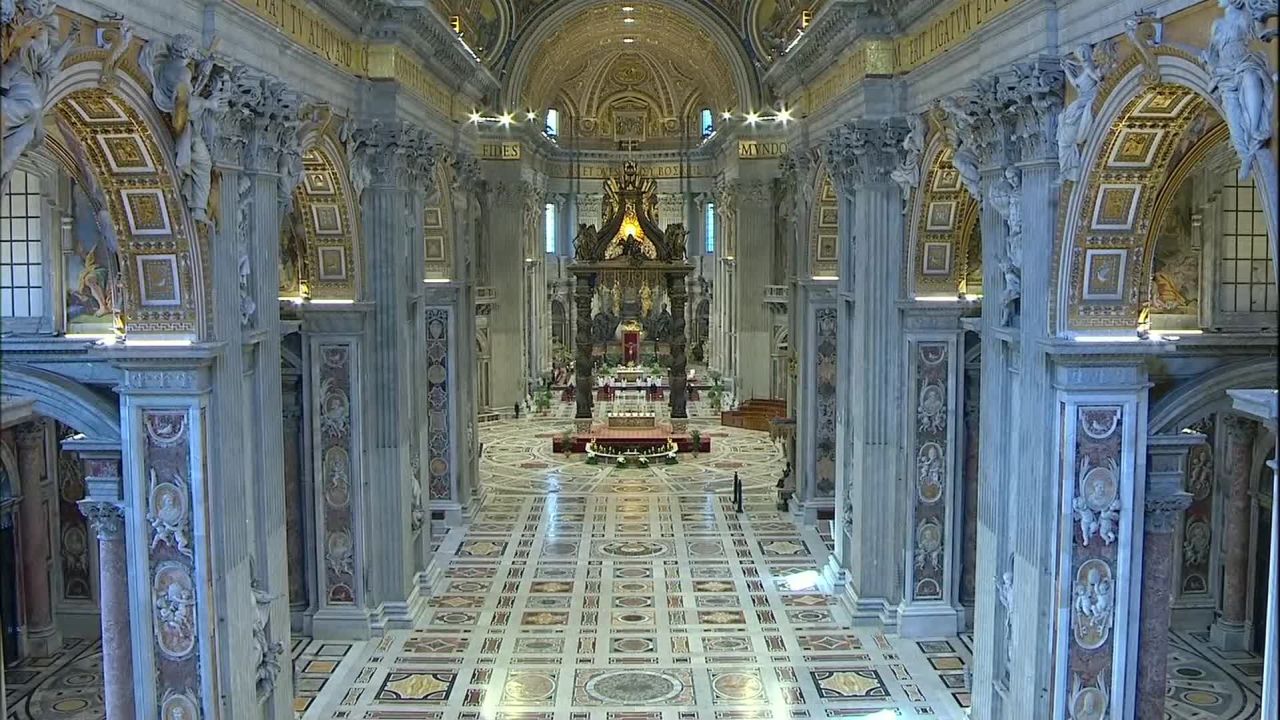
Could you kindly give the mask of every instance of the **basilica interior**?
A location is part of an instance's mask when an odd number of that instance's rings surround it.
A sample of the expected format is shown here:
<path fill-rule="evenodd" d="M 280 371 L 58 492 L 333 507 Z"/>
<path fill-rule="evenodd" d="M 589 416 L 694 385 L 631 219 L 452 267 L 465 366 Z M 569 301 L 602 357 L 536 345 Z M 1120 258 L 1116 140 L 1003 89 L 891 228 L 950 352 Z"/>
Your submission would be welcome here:
<path fill-rule="evenodd" d="M 857 717 L 1010 720 L 1239 720 L 1280 717 L 1280 455 L 1277 450 L 1277 0 L 126 0 L 2 0 L 0 278 L 0 720 L 798 720 Z"/>

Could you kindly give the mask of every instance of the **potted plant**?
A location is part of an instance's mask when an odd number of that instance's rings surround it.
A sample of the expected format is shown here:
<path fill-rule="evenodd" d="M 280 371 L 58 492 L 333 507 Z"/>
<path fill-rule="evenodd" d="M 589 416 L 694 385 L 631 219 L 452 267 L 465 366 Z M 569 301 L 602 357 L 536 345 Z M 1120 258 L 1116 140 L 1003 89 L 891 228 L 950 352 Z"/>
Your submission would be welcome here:
<path fill-rule="evenodd" d="M 535 408 L 540 415 L 546 415 L 551 405 L 551 395 L 550 390 L 546 388 L 542 388 L 536 393 L 534 400 Z"/>
<path fill-rule="evenodd" d="M 569 457 L 572 451 L 573 433 L 571 430 L 566 430 L 562 432 L 560 439 L 562 451 L 566 458 Z"/>
<path fill-rule="evenodd" d="M 699 429 L 694 428 L 689 430 L 689 435 L 692 447 L 692 452 L 695 457 L 699 454 L 700 450 L 702 437 Z"/>

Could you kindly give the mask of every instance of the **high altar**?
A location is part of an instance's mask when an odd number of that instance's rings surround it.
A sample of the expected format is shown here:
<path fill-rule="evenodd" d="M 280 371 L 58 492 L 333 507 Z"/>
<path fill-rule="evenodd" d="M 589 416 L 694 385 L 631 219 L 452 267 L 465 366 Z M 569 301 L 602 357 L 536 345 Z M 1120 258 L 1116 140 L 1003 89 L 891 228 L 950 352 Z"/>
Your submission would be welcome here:
<path fill-rule="evenodd" d="M 672 432 L 683 433 L 687 424 L 686 345 L 685 324 L 686 278 L 693 268 L 685 260 L 686 231 L 682 224 L 669 224 L 664 230 L 658 226 L 656 182 L 640 175 L 634 162 L 625 163 L 619 176 L 604 181 L 604 220 L 598 231 L 594 224 L 581 224 L 575 241 L 575 258 L 569 269 L 575 280 L 575 304 L 578 317 L 575 360 L 576 402 L 575 424 L 581 433 L 590 430 L 593 417 L 594 359 L 606 354 L 608 344 L 620 342 L 623 367 L 642 365 L 646 346 L 653 348 L 653 355 L 667 358 Z M 669 306 L 658 306 L 655 299 L 664 300 Z M 601 307 L 593 316 L 593 306 Z"/>

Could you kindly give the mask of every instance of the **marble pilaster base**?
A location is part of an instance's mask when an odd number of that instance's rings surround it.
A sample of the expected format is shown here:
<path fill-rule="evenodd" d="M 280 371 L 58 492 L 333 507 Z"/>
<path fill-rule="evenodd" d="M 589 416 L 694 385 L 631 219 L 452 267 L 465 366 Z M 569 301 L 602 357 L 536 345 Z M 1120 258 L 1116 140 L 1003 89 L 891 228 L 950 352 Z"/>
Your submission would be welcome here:
<path fill-rule="evenodd" d="M 405 600 L 389 601 L 381 603 L 371 615 L 370 624 L 371 633 L 375 636 L 380 636 L 390 629 L 411 629 L 416 619 L 421 616 L 426 607 L 426 595 L 415 581 L 410 588 L 408 596 Z"/>
<path fill-rule="evenodd" d="M 369 615 L 364 609 L 353 607 L 331 607 L 318 610 L 311 619 L 311 636 L 318 640 L 368 640 L 372 635 Z"/>
<path fill-rule="evenodd" d="M 956 636 L 962 626 L 961 614 L 955 607 L 942 603 L 916 603 L 904 601 L 897 607 L 897 617 L 898 633 L 902 638 L 916 639 Z"/>
<path fill-rule="evenodd" d="M 62 648 L 62 634 L 58 627 L 54 626 L 47 627 L 32 629 L 26 627 L 20 635 L 22 651 L 22 657 L 50 657 Z"/>
<path fill-rule="evenodd" d="M 1232 623 L 1219 619 L 1210 626 L 1210 641 L 1213 647 L 1220 651 L 1236 651 L 1247 650 L 1250 645 L 1250 639 L 1253 634 L 1249 623 Z"/>
<path fill-rule="evenodd" d="M 431 500 L 429 508 L 434 517 L 442 517 L 447 527 L 461 527 L 464 523 L 464 513 L 462 505 L 456 501 L 446 500 Z"/>

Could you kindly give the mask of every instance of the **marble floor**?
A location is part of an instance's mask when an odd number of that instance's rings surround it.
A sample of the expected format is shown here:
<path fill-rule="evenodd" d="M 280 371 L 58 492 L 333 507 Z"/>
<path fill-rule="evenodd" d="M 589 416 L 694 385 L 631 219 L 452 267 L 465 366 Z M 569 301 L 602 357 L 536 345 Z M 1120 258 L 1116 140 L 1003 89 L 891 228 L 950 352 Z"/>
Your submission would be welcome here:
<path fill-rule="evenodd" d="M 485 423 L 481 502 L 469 524 L 439 536 L 441 576 L 418 626 L 366 642 L 337 642 L 295 637 L 292 648 L 298 717 L 308 720 L 444 720 L 736 720 L 850 717 L 877 718 L 964 718 L 969 699 L 962 682 L 973 644 L 970 635 L 910 642 L 866 628 L 851 628 L 818 579 L 831 537 L 797 526 L 773 507 L 773 486 L 782 462 L 779 449 L 762 433 L 702 424 L 714 450 L 669 466 L 621 470 L 551 453 L 551 438 L 565 429 L 561 418 Z M 1257 718 L 1261 661 L 1255 655 L 1214 653 L 1200 635 L 1176 633 L 1171 644 L 1168 719 Z M 94 641 L 70 640 L 55 658 L 27 660 L 7 668 L 8 719 L 90 720 L 102 717 L 99 649 Z M 745 481 L 746 512 L 738 516 L 729 501 L 734 471 Z"/>

